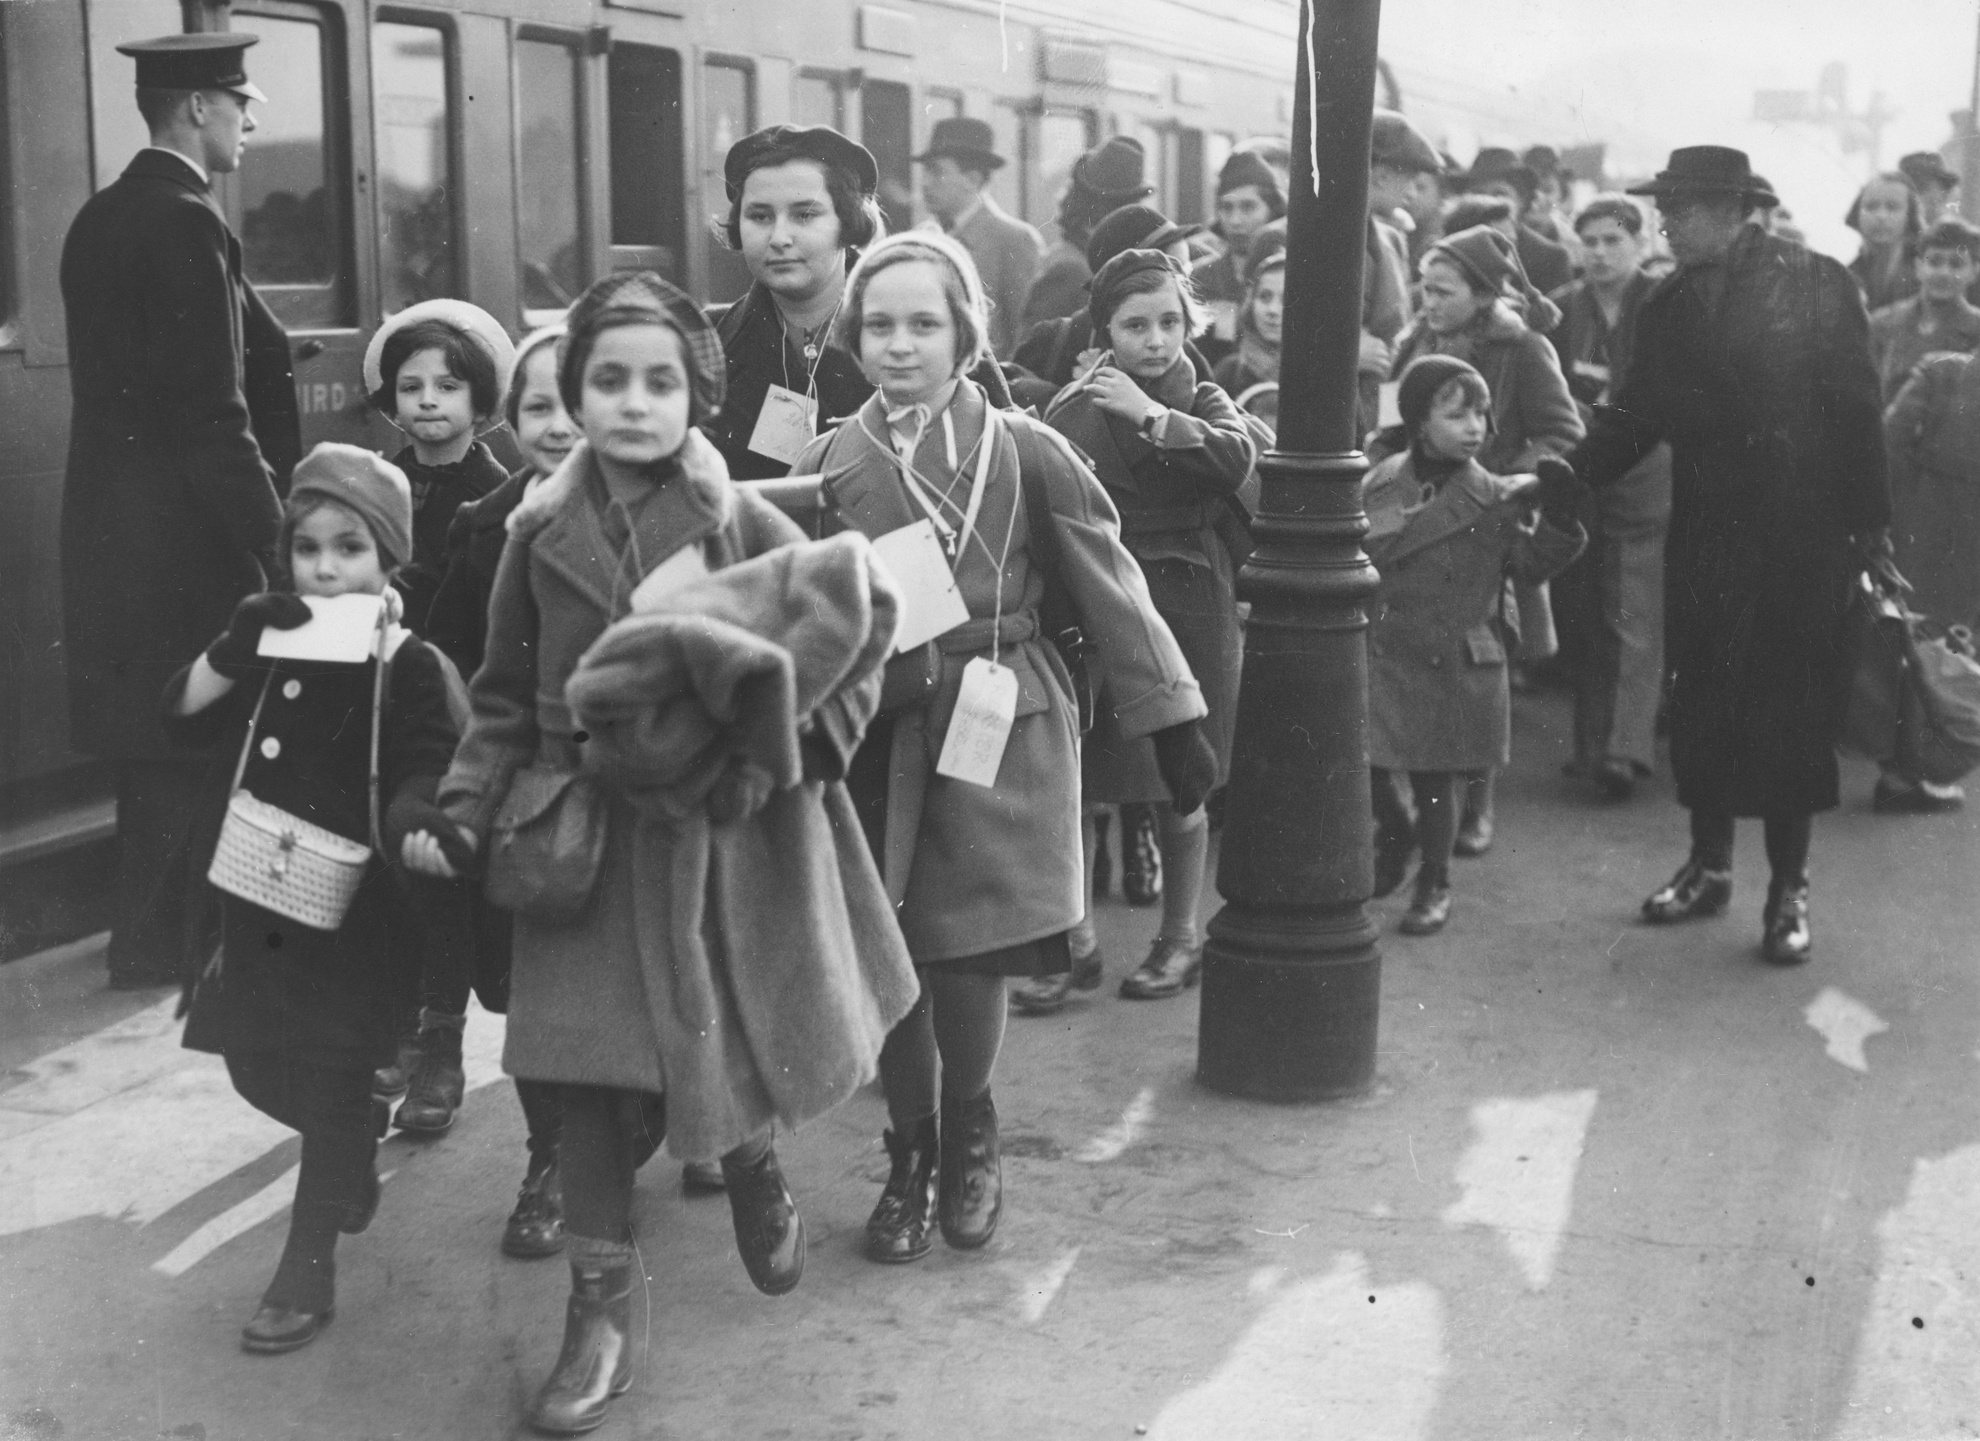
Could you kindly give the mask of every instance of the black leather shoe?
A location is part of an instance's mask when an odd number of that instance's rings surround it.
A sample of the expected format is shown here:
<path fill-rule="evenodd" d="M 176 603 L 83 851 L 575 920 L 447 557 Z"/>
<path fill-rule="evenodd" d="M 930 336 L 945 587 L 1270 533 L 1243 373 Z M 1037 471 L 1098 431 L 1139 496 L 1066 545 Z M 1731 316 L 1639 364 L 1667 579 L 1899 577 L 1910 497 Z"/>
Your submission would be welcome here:
<path fill-rule="evenodd" d="M 768 1296 L 787 1294 L 800 1282 L 804 1266 L 806 1247 L 804 1224 L 779 1168 L 774 1149 L 767 1146 L 759 1161 L 741 1165 L 724 1157 L 721 1163 L 727 1185 L 738 1252 L 755 1287 Z"/>
<path fill-rule="evenodd" d="M 389 1103 L 396 1101 L 407 1093 L 413 1071 L 420 1057 L 417 1041 L 408 1039 L 399 1042 L 394 1062 L 375 1070 L 373 1096 Z"/>
<path fill-rule="evenodd" d="M 558 1361 L 530 1407 L 528 1422 L 539 1434 L 572 1435 L 594 1430 L 606 1420 L 611 1400 L 626 1391 L 631 1385 L 630 1312 L 632 1269 L 629 1265 L 595 1267 L 573 1264 L 572 1293 L 567 1305 L 566 1330 Z"/>
<path fill-rule="evenodd" d="M 940 1150 L 937 1120 L 933 1116 L 923 1119 L 907 1137 L 887 1129 L 882 1137 L 891 1161 L 890 1175 L 866 1228 L 866 1253 L 869 1259 L 884 1264 L 902 1264 L 921 1259 L 931 1251 L 936 1212 L 937 1170 Z"/>
<path fill-rule="evenodd" d="M 1769 901 L 1764 915 L 1763 954 L 1768 962 L 1778 965 L 1795 965 L 1807 962 L 1812 952 L 1812 934 L 1810 924 L 1810 893 L 1806 879 L 1791 884 L 1770 886 Z"/>
<path fill-rule="evenodd" d="M 334 1309 L 312 1312 L 293 1309 L 284 1305 L 263 1303 L 241 1333 L 243 1350 L 252 1354 L 271 1355 L 295 1351 L 309 1344 L 334 1317 Z"/>
<path fill-rule="evenodd" d="M 1190 947 L 1158 937 L 1141 966 L 1124 978 L 1119 988 L 1119 995 L 1129 999 L 1159 999 L 1171 997 L 1196 984 L 1201 972 L 1202 950 L 1200 946 Z"/>
<path fill-rule="evenodd" d="M 1419 877 L 1411 905 L 1398 926 L 1403 935 L 1424 936 L 1435 934 L 1444 929 L 1448 921 L 1451 907 L 1451 894 L 1447 885 L 1427 883 Z"/>
<path fill-rule="evenodd" d="M 721 1162 L 699 1161 L 683 1162 L 681 1174 L 682 1188 L 686 1194 L 698 1196 L 721 1194 L 728 1189 Z"/>
<path fill-rule="evenodd" d="M 958 1249 L 977 1249 L 991 1241 L 1001 1215 L 1001 1169 L 997 1112 L 991 1094 L 986 1090 L 980 1097 L 964 1102 L 953 1102 L 945 1092 L 942 1102 L 938 1208 L 939 1227 L 947 1244 Z"/>
<path fill-rule="evenodd" d="M 1373 898 L 1383 898 L 1395 892 L 1407 877 L 1409 864 L 1415 853 L 1417 845 L 1415 836 L 1407 830 L 1391 830 L 1378 826 L 1375 845 Z"/>
<path fill-rule="evenodd" d="M 1730 870 L 1709 870 L 1691 858 L 1679 869 L 1670 882 L 1647 899 L 1642 906 L 1643 919 L 1654 924 L 1669 924 L 1697 917 L 1710 917 L 1722 914 L 1730 903 L 1733 886 Z"/>
<path fill-rule="evenodd" d="M 1144 803 L 1121 806 L 1122 895 L 1131 905 L 1148 906 L 1160 901 L 1163 885 L 1162 861 L 1152 808 Z"/>
<path fill-rule="evenodd" d="M 565 1245 L 560 1172 L 555 1162 L 539 1163 L 532 1161 L 519 1192 L 516 1204 L 506 1223 L 501 1243 L 501 1251 L 508 1256 L 524 1259 L 542 1258 L 562 1252 Z"/>
<path fill-rule="evenodd" d="M 1068 972 L 1031 978 L 1012 988 L 1010 995 L 1010 1007 L 1022 1015 L 1049 1015 L 1061 1009 L 1073 990 L 1090 991 L 1098 989 L 1103 979 L 1103 962 L 1097 948 L 1085 958 L 1076 959 Z"/>
<path fill-rule="evenodd" d="M 1633 795 L 1636 784 L 1635 768 L 1628 761 L 1609 757 L 1601 762 L 1593 774 L 1593 778 L 1604 799 L 1617 803 L 1629 800 Z"/>
<path fill-rule="evenodd" d="M 394 1127 L 417 1136 L 443 1136 L 455 1122 L 464 1095 L 464 1073 L 461 1060 L 461 1032 L 439 1027 L 423 1032 L 419 1040 L 416 1060 L 410 1076 L 407 1094 L 394 1119 Z"/>

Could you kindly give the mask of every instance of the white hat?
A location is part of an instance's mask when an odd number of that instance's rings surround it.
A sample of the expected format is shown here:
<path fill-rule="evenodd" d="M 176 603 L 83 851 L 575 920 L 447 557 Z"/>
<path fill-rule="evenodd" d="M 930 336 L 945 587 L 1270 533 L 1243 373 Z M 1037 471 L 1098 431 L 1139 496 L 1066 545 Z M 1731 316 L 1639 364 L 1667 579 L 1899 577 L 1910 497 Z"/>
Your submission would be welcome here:
<path fill-rule="evenodd" d="M 376 394 L 383 384 L 381 361 L 383 347 L 390 336 L 405 327 L 427 321 L 438 321 L 469 336 L 490 354 L 498 381 L 507 381 L 515 362 L 515 348 L 504 327 L 488 312 L 470 303 L 454 299 L 438 298 L 417 303 L 389 317 L 375 332 L 368 345 L 363 359 L 362 376 L 367 394 Z"/>

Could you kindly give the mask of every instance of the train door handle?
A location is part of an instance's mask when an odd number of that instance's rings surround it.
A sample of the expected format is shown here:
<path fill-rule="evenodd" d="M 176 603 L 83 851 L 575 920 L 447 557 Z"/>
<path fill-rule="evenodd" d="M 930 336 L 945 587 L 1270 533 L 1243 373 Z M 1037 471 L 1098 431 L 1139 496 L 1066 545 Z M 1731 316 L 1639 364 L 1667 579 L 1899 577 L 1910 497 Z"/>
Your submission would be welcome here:
<path fill-rule="evenodd" d="M 302 342 L 296 347 L 295 354 L 296 359 L 303 360 L 310 360 L 323 353 L 326 347 L 322 340 L 312 338 Z"/>

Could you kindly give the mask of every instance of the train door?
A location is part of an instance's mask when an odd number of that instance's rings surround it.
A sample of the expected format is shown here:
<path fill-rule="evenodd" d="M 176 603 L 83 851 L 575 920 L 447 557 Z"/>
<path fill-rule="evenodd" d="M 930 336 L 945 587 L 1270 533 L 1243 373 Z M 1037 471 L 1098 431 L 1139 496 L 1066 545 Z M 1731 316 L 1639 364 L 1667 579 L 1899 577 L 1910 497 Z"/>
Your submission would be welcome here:
<path fill-rule="evenodd" d="M 256 0 L 232 10 L 231 28 L 261 37 L 249 56 L 249 72 L 270 100 L 255 113 L 260 126 L 251 138 L 240 169 L 217 186 L 224 209 L 241 240 L 244 271 L 289 333 L 305 448 L 325 439 L 361 443 L 374 438 L 360 373 L 365 335 L 359 323 L 359 296 L 369 289 L 370 250 L 356 243 L 353 140 L 367 134 L 368 105 L 365 56 L 353 37 L 363 29 L 337 1 Z"/>
<path fill-rule="evenodd" d="M 610 202 L 610 255 L 613 269 L 650 269 L 685 289 L 692 285 L 687 267 L 685 218 L 687 209 L 681 52 L 669 48 L 614 38 L 607 65 Z"/>

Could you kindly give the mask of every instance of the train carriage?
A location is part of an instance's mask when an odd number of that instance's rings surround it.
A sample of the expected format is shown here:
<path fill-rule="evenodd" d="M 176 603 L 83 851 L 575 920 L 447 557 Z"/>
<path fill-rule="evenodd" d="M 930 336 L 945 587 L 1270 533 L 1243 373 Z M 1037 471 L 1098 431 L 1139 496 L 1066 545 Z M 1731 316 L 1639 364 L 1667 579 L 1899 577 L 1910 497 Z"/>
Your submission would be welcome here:
<path fill-rule="evenodd" d="M 555 316 L 589 281 L 614 268 L 651 267 L 711 301 L 739 296 L 747 274 L 708 223 L 724 209 L 721 162 L 732 140 L 768 122 L 831 123 L 866 143 L 879 160 L 890 227 L 918 220 L 912 159 L 937 118 L 964 113 L 989 120 L 1010 163 L 995 180 L 1003 205 L 1046 228 L 1074 158 L 1107 133 L 1132 133 L 1147 147 L 1160 202 L 1181 219 L 1206 219 L 1216 170 L 1241 136 L 1287 130 L 1292 0 L 1137 0 L 1132 4 L 974 0 L 707 4 L 702 0 L 488 0 L 408 4 L 326 0 L 49 0 L 0 10 L 0 617 L 0 866 L 111 831 L 105 774 L 68 749 L 57 536 L 70 401 L 57 267 L 66 227 L 88 194 L 116 176 L 145 139 L 120 42 L 180 29 L 240 28 L 260 35 L 250 69 L 269 97 L 242 169 L 218 186 L 253 279 L 290 331 L 305 445 L 332 438 L 387 448 L 396 437 L 367 407 L 358 372 L 365 340 L 382 316 L 434 294 L 466 297 L 521 331 Z"/>

